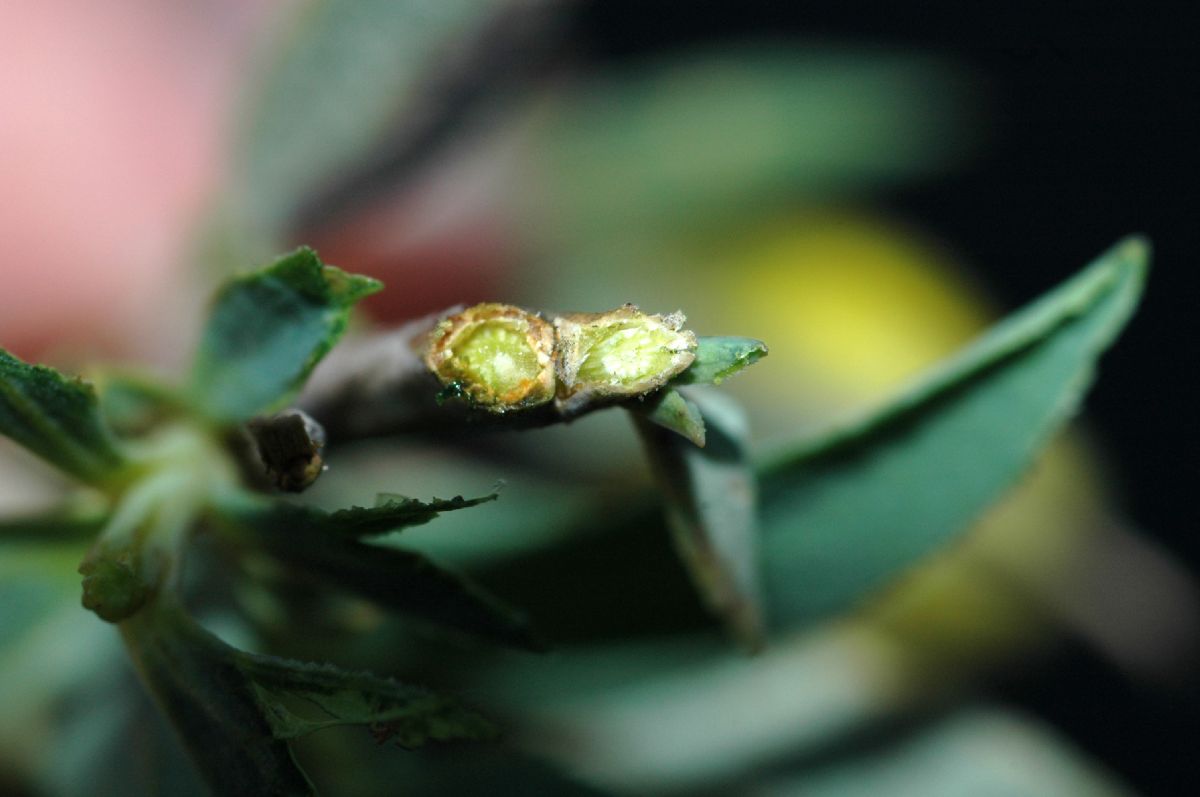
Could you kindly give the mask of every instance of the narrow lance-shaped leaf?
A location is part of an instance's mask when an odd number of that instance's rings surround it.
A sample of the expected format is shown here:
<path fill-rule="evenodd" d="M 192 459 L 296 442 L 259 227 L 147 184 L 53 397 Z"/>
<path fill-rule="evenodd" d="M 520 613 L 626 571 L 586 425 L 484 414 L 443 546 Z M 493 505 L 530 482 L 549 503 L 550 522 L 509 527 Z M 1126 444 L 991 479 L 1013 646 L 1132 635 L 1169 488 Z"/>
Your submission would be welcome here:
<path fill-rule="evenodd" d="M 383 287 L 371 278 L 348 274 L 332 266 L 324 266 L 311 249 L 301 248 L 269 267 L 229 282 L 218 294 L 192 370 L 191 394 L 201 409 L 220 421 L 241 421 L 284 404 L 302 386 L 309 373 L 345 332 L 352 304 Z"/>
<path fill-rule="evenodd" d="M 496 730 L 492 723 L 448 696 L 364 672 L 348 672 L 333 665 L 299 662 L 235 651 L 234 661 L 250 683 L 276 738 L 291 739 L 325 728 L 340 725 L 370 725 L 378 741 L 393 740 L 401 747 L 414 748 L 431 741 L 494 739 Z"/>
<path fill-rule="evenodd" d="M 258 694 L 235 660 L 232 650 L 163 600 L 132 616 L 119 627 L 142 680 L 171 721 L 200 772 L 216 794 L 315 795 L 313 787 L 293 759 L 286 743 L 276 738 L 272 727 L 263 713 Z"/>
<path fill-rule="evenodd" d="M 312 794 L 312 787 L 293 760 L 285 741 L 334 725 L 370 725 L 377 740 L 393 739 L 403 747 L 416 747 L 430 741 L 491 738 L 496 732 L 487 720 L 447 696 L 371 674 L 346 672 L 330 664 L 304 663 L 244 652 L 230 647 L 200 627 L 173 604 L 162 601 L 121 625 L 127 645 L 142 677 L 179 732 L 204 777 L 218 794 Z"/>
<path fill-rule="evenodd" d="M 1093 376 L 1097 359 L 1124 327 L 1140 297 L 1148 259 L 1147 243 L 1130 238 L 1107 252 L 1086 270 L 1007 320 L 872 415 L 781 455 L 763 467 L 766 577 L 773 616 L 784 626 L 811 622 L 848 607 L 966 529 L 972 520 L 1016 480 L 1057 430 L 1076 412 Z"/>
<path fill-rule="evenodd" d="M 376 536 L 428 523 L 444 512 L 474 507 L 498 499 L 497 492 L 488 495 L 469 499 L 458 496 L 448 499 L 434 498 L 427 502 L 399 495 L 385 494 L 378 495 L 376 507 L 355 507 L 337 511 L 327 516 L 325 522 L 331 533 L 355 537 Z"/>
<path fill-rule="evenodd" d="M 0 348 L 0 432 L 61 470 L 89 483 L 102 483 L 125 463 L 101 417 L 95 392 L 90 385 L 80 380 L 69 378 L 49 367 L 27 364 Z"/>
<path fill-rule="evenodd" d="M 698 407 L 682 395 L 678 390 L 667 388 L 652 396 L 643 403 L 632 402 L 628 405 L 631 412 L 660 427 L 675 432 L 696 446 L 703 447 L 706 441 L 706 430 L 703 417 Z"/>
<path fill-rule="evenodd" d="M 758 530 L 755 477 L 746 452 L 747 425 L 740 407 L 719 393 L 693 393 L 708 429 L 706 446 L 701 448 L 635 413 L 635 424 L 642 437 L 656 479 L 666 502 L 667 520 L 674 537 L 676 547 L 706 603 L 747 647 L 756 650 L 763 643 L 763 621 L 758 550 Z"/>
<path fill-rule="evenodd" d="M 272 505 L 244 497 L 228 497 L 217 510 L 243 534 L 253 539 L 254 543 L 288 566 L 402 613 L 521 648 L 541 650 L 545 645 L 530 627 L 527 618 L 464 577 L 443 569 L 417 552 L 357 542 L 352 535 L 333 530 L 332 515 L 279 504 Z M 391 507 L 385 504 L 374 513 L 369 509 L 350 510 L 342 517 L 360 529 L 396 528 L 396 516 L 413 516 L 403 504 Z"/>
<path fill-rule="evenodd" d="M 766 356 L 769 350 L 764 342 L 752 338 L 723 336 L 698 337 L 695 359 L 689 368 L 672 380 L 672 385 L 705 384 L 718 384 Z"/>
<path fill-rule="evenodd" d="M 0 543 L 17 542 L 52 543 L 81 543 L 94 538 L 104 526 L 109 517 L 109 512 L 103 507 L 87 501 L 78 501 L 65 504 L 50 511 L 36 514 L 0 517 Z"/>
<path fill-rule="evenodd" d="M 280 502 L 264 503 L 259 510 L 254 522 L 286 530 L 290 533 L 303 530 L 346 538 L 358 538 L 383 535 L 430 522 L 441 513 L 473 507 L 498 499 L 497 493 L 469 499 L 459 496 L 449 499 L 434 498 L 427 502 L 399 495 L 384 493 L 379 495 L 375 507 L 353 507 L 329 513 L 317 508 Z"/>
<path fill-rule="evenodd" d="M 897 736 L 885 735 L 882 741 L 869 745 L 849 745 L 838 754 L 821 758 L 816 765 L 784 767 L 765 778 L 759 793 L 811 797 L 868 797 L 884 794 L 894 797 L 928 797 L 935 794 L 1084 795 L 1091 797 L 1128 797 L 1135 793 L 1112 773 L 1042 723 L 1004 708 L 981 704 L 938 715 Z"/>

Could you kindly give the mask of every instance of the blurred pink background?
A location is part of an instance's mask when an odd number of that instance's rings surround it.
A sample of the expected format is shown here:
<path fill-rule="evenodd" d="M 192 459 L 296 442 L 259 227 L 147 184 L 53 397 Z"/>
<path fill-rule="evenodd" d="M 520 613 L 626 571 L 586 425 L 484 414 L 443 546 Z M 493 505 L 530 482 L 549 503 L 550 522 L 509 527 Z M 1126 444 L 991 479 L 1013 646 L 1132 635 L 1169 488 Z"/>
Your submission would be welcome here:
<path fill-rule="evenodd" d="M 116 354 L 162 359 L 171 344 L 170 301 L 199 214 L 220 178 L 239 80 L 256 35 L 277 5 L 266 0 L 204 0 L 200 2 L 152 3 L 134 0 L 93 3 L 74 0 L 0 4 L 0 29 L 6 33 L 0 61 L 0 238 L 6 246 L 0 272 L 0 342 L 22 356 Z"/>

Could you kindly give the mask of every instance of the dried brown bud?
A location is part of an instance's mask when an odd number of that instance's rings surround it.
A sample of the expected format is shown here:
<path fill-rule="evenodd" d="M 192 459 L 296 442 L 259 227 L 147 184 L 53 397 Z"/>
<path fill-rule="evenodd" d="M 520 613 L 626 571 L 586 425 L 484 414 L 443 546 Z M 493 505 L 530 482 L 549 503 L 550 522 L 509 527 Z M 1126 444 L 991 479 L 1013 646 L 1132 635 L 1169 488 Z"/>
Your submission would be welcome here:
<path fill-rule="evenodd" d="M 312 485 L 325 469 L 321 453 L 326 441 L 322 426 L 303 411 L 292 409 L 273 416 L 255 418 L 246 425 L 255 444 L 267 477 L 276 488 L 290 492 L 300 492 Z"/>

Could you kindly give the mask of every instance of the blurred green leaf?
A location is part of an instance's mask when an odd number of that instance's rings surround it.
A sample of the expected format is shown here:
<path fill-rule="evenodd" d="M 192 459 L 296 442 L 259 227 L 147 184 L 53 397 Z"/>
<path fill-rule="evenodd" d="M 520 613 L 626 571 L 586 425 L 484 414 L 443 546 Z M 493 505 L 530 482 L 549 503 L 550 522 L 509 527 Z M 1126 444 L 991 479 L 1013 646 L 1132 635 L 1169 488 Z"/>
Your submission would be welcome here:
<path fill-rule="evenodd" d="M 49 512 L 33 515 L 0 517 L 0 544 L 8 542 L 41 542 L 45 543 L 72 542 L 82 543 L 94 538 L 104 526 L 110 514 L 101 506 L 82 501 L 64 505 Z"/>
<path fill-rule="evenodd" d="M 809 44 L 803 47 L 774 45 L 713 47 L 606 70 L 602 77 L 572 84 L 533 147 L 546 180 L 543 199 L 533 210 L 539 234 L 559 235 L 576 247 L 579 234 L 600 237 L 611 233 L 694 225 L 735 212 L 755 212 L 763 202 L 798 194 L 825 195 L 893 181 L 944 166 L 961 156 L 968 144 L 970 101 L 961 72 L 947 62 L 881 51 L 822 48 Z"/>
<path fill-rule="evenodd" d="M 579 517 L 590 517 L 628 492 L 627 486 L 600 479 L 562 478 L 567 470 L 561 455 L 579 450 L 578 433 L 599 427 L 612 430 L 608 437 L 618 436 L 634 443 L 618 413 L 596 413 L 586 424 L 560 425 L 522 432 L 511 441 L 521 452 L 532 452 L 538 463 L 550 460 L 546 469 L 533 472 L 471 452 L 464 457 L 457 450 L 412 440 L 392 439 L 342 453 L 337 462 L 304 497 L 331 512 L 351 502 L 367 503 L 377 499 L 381 473 L 386 475 L 387 483 L 405 485 L 408 494 L 447 492 L 450 486 L 488 484 L 504 476 L 503 499 L 487 505 L 484 511 L 443 513 L 436 524 L 409 528 L 402 535 L 380 538 L 380 544 L 399 545 L 423 552 L 437 560 L 472 572 L 488 563 L 511 558 L 574 535 Z M 486 528 L 482 530 L 479 522 L 486 511 Z M 611 424 L 603 420 L 605 415 L 613 415 Z M 630 453 L 636 457 L 638 450 L 631 444 Z M 521 453 L 516 462 L 527 461 Z"/>
<path fill-rule="evenodd" d="M 775 458 L 763 468 L 766 578 L 773 617 L 782 627 L 810 622 L 845 609 L 960 533 L 1028 467 L 1048 440 L 1077 410 L 1093 376 L 1097 359 L 1123 328 L 1139 301 L 1149 256 L 1146 242 L 1131 238 L 1110 249 L 1086 270 L 1009 318 L 872 415 Z"/>
<path fill-rule="evenodd" d="M 706 603 L 751 650 L 762 645 L 764 635 L 758 552 L 758 530 L 755 477 L 746 451 L 748 428 L 743 413 L 734 402 L 718 393 L 693 393 L 707 429 L 707 442 L 703 448 L 635 414 L 635 423 L 645 445 L 653 473 L 665 500 L 667 521 L 679 553 Z"/>
<path fill-rule="evenodd" d="M 255 688 L 238 666 L 234 650 L 203 629 L 176 608 L 164 605 L 162 599 L 120 624 L 121 632 L 140 675 L 182 738 L 194 762 L 215 794 L 314 795 L 312 785 L 293 759 L 286 743 L 274 737 L 272 726 L 263 715 Z"/>
<path fill-rule="evenodd" d="M 660 427 L 676 433 L 696 446 L 703 447 L 705 443 L 705 424 L 699 408 L 676 390 L 668 388 L 658 392 L 643 402 L 629 402 L 628 407 L 635 415 Z"/>
<path fill-rule="evenodd" d="M 470 499 L 459 496 L 449 499 L 433 499 L 429 502 L 387 493 L 379 495 L 375 508 L 354 507 L 329 513 L 317 508 L 280 502 L 264 503 L 259 517 L 254 520 L 256 524 L 278 527 L 290 533 L 298 529 L 353 539 L 382 535 L 428 523 L 444 512 L 474 507 L 498 499 L 497 493 Z"/>
<path fill-rule="evenodd" d="M 51 770 L 57 771 L 69 753 L 62 748 L 59 722 L 64 718 L 68 694 L 77 689 L 103 689 L 97 682 L 99 671 L 125 658 L 111 627 L 80 608 L 78 576 L 72 570 L 84 551 L 74 546 L 25 546 L 23 551 L 14 546 L 0 545 L 0 648 L 0 752 L 0 770 L 11 776 L 37 778 Z M 34 793 L 73 795 L 86 793 L 79 789 L 72 792 L 61 789 L 39 788 Z"/>
<path fill-rule="evenodd" d="M 405 107 L 422 98 L 419 88 L 429 69 L 447 55 L 447 48 L 484 14 L 500 4 L 495 0 L 440 0 L 431 4 L 409 0 L 308 0 L 293 12 L 292 27 L 276 52 L 258 90 L 249 95 L 233 174 L 238 218 L 269 241 L 276 239 L 297 207 L 332 178 L 349 167 L 380 139 L 397 119 L 403 119 Z"/>
<path fill-rule="evenodd" d="M 117 434 L 124 436 L 138 436 L 169 417 L 186 412 L 186 400 L 174 390 L 156 379 L 153 375 L 126 370 L 112 371 L 106 369 L 98 374 L 97 383 L 101 411 L 106 421 Z"/>
<path fill-rule="evenodd" d="M 101 417 L 95 392 L 89 384 L 77 379 L 71 379 L 49 367 L 27 364 L 0 348 L 0 432 L 62 470 L 88 483 L 102 483 L 125 463 Z"/>
<path fill-rule="evenodd" d="M 899 712 L 893 649 L 883 641 L 850 626 L 839 625 L 797 638 L 781 639 L 755 657 L 735 655 L 709 638 L 683 637 L 568 648 L 550 658 L 502 662 L 479 684 L 506 707 L 511 703 L 527 726 L 519 730 L 529 749 L 559 763 L 593 783 L 626 794 L 737 794 L 732 784 L 749 772 L 772 771 L 777 764 L 798 757 L 821 757 L 842 748 Z"/>
<path fill-rule="evenodd" d="M 0 534 L 0 672 L 4 672 L 2 663 L 10 648 L 18 643 L 24 634 L 33 630 L 51 613 L 61 608 L 66 601 L 78 607 L 78 579 L 73 570 L 85 548 L 60 539 L 31 539 Z"/>
<path fill-rule="evenodd" d="M 766 797 L 870 797 L 884 793 L 893 797 L 957 797 L 961 795 L 1022 795 L 1026 797 L 1113 797 L 1132 793 L 1109 773 L 1093 763 L 1052 732 L 1033 721 L 996 708 L 973 707 L 940 719 L 886 745 L 875 744 L 829 762 L 787 773 L 763 777 L 757 785 L 744 789 L 741 793 Z"/>
<path fill-rule="evenodd" d="M 221 421 L 239 421 L 284 404 L 301 386 L 313 368 L 345 332 L 352 304 L 383 287 L 378 281 L 325 266 L 311 249 L 301 248 L 263 269 L 231 281 L 217 295 L 192 372 L 190 391 L 203 410 Z"/>
<path fill-rule="evenodd" d="M 45 752 L 36 770 L 36 793 L 65 797 L 94 797 L 99 794 L 126 797 L 212 797 L 167 719 L 137 677 L 112 629 L 74 607 L 76 613 L 88 626 L 103 632 L 105 645 L 94 645 L 93 640 L 76 637 L 71 642 L 87 652 L 88 668 L 74 682 L 60 685 L 56 702 L 46 708 L 47 716 L 54 717 L 53 736 L 41 746 Z"/>
<path fill-rule="evenodd" d="M 672 385 L 705 384 L 719 385 L 723 381 L 766 356 L 768 352 L 766 344 L 756 339 L 740 337 L 699 337 L 697 343 L 696 358 L 690 367 L 671 381 Z"/>
<path fill-rule="evenodd" d="M 340 725 L 370 725 L 379 740 L 393 740 L 404 748 L 419 747 L 429 741 L 494 739 L 496 730 L 490 722 L 446 696 L 367 673 L 350 673 L 329 664 L 304 663 L 237 651 L 235 659 L 239 668 L 251 682 L 262 709 L 277 739 L 291 739 L 325 728 Z"/>
<path fill-rule="evenodd" d="M 517 647 L 539 650 L 544 647 L 523 614 L 507 606 L 468 579 L 443 569 L 415 551 L 362 543 L 343 534 L 332 533 L 328 515 L 321 519 L 319 510 L 272 509 L 250 496 L 227 496 L 217 511 L 255 544 L 295 570 L 313 576 L 409 616 L 447 626 Z"/>

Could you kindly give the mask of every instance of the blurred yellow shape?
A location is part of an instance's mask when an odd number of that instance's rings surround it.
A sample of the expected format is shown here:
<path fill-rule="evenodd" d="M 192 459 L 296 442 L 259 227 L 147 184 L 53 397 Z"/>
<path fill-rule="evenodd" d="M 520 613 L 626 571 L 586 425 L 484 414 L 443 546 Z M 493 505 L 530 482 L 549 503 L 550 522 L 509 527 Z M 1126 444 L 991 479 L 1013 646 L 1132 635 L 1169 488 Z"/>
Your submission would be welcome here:
<path fill-rule="evenodd" d="M 872 219 L 848 215 L 808 214 L 761 230 L 724 265 L 729 283 L 730 328 L 751 328 L 772 346 L 772 372 L 779 378 L 798 370 L 823 391 L 829 391 L 858 403 L 881 397 L 924 368 L 951 353 L 986 327 L 993 316 L 982 297 L 942 251 L 902 229 Z"/>
<path fill-rule="evenodd" d="M 863 216 L 822 212 L 803 213 L 761 228 L 724 251 L 715 276 L 725 301 L 720 323 L 754 332 L 772 346 L 771 366 L 732 383 L 774 429 L 772 437 L 795 435 L 797 407 L 810 428 L 878 403 L 927 368 L 955 352 L 994 321 L 997 315 L 945 249 L 900 226 Z M 961 543 L 936 555 L 869 600 L 857 620 L 895 643 L 909 670 L 908 688 L 920 694 L 965 684 L 982 672 L 1027 656 L 1046 641 L 1051 628 L 1070 619 L 1056 610 L 1069 600 L 1071 561 L 1103 519 L 1103 479 L 1084 437 L 1073 431 L 1056 440 L 1019 484 L 983 517 Z"/>

